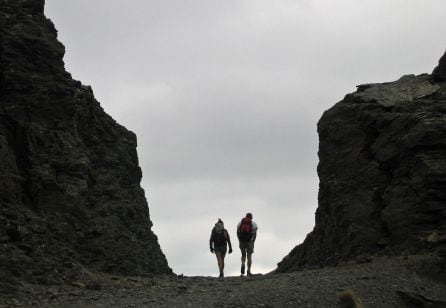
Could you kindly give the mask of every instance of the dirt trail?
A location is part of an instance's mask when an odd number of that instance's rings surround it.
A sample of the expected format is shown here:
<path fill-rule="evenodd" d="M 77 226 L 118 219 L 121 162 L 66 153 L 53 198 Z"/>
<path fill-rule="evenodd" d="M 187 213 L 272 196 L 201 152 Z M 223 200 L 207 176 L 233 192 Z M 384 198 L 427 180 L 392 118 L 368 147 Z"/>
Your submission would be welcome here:
<path fill-rule="evenodd" d="M 437 307 L 446 307 L 446 284 L 417 273 L 419 269 L 434 261 L 424 256 L 412 256 L 395 258 L 378 258 L 366 263 L 302 271 L 288 274 L 256 275 L 252 277 L 229 277 L 222 279 L 210 277 L 177 277 L 173 276 L 153 277 L 131 277 L 103 275 L 96 275 L 93 281 L 76 282 L 72 285 L 46 287 L 38 285 L 25 285 L 19 295 L 1 297 L 0 307 L 125 307 L 342 307 L 341 302 L 336 293 L 343 290 L 353 290 L 365 307 L 416 307 L 436 302 Z M 416 306 L 409 306 L 409 302 Z"/>

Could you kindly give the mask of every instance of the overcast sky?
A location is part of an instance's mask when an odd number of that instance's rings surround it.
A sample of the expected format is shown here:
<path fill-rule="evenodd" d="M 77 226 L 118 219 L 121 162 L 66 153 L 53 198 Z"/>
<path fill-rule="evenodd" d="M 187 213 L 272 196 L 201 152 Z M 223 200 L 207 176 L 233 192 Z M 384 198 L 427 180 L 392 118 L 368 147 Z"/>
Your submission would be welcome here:
<path fill-rule="evenodd" d="M 439 0 L 140 0 L 46 0 L 46 14 L 55 24 L 59 32 L 59 39 L 66 47 L 65 63 L 74 78 L 92 86 L 96 97 L 106 111 L 120 123 L 137 134 L 139 159 L 143 172 L 142 185 L 146 192 L 154 231 L 173 271 L 187 275 L 218 275 L 217 262 L 207 248 L 210 230 L 218 218 L 222 218 L 233 240 L 234 247 L 238 247 L 235 231 L 236 224 L 246 212 L 251 211 L 259 227 L 253 262 L 253 273 L 265 273 L 273 270 L 278 262 L 312 230 L 317 202 L 318 180 L 316 169 L 318 144 L 316 125 L 324 110 L 329 108 L 362 83 L 392 81 L 407 73 L 430 73 L 445 50 L 446 1 Z M 226 257 L 226 273 L 236 275 L 240 268 L 240 251 L 234 248 L 234 253 Z"/>

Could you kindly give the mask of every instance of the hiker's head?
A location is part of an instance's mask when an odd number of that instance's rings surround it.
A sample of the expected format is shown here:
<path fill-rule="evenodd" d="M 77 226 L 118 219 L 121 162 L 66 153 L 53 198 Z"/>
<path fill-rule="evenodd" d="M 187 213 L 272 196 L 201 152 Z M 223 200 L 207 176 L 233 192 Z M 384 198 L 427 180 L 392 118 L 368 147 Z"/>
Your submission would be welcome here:
<path fill-rule="evenodd" d="M 219 217 L 218 220 L 216 224 L 216 225 L 219 224 L 222 226 L 225 224 L 223 222 Z"/>
<path fill-rule="evenodd" d="M 252 217 L 253 217 L 251 213 L 247 213 L 246 216 L 246 218 L 252 219 Z"/>

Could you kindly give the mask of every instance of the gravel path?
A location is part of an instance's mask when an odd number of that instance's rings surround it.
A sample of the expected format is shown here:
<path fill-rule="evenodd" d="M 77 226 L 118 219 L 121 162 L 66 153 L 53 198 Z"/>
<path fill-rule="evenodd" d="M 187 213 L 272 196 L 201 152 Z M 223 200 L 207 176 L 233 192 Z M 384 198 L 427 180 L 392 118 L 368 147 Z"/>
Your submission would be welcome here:
<path fill-rule="evenodd" d="M 229 277 L 222 279 L 210 277 L 131 277 L 103 275 L 97 275 L 94 281 L 77 282 L 70 286 L 61 286 L 45 287 L 37 285 L 25 285 L 20 295 L 1 297 L 0 307 L 152 307 L 342 307 L 337 291 L 352 290 L 362 302 L 364 307 L 446 307 L 446 284 L 416 273 L 434 260 L 423 255 L 393 258 L 377 258 L 367 263 L 357 264 L 303 271 L 287 274 L 255 275 L 251 277 Z M 404 303 L 403 299 L 412 302 L 412 306 Z"/>

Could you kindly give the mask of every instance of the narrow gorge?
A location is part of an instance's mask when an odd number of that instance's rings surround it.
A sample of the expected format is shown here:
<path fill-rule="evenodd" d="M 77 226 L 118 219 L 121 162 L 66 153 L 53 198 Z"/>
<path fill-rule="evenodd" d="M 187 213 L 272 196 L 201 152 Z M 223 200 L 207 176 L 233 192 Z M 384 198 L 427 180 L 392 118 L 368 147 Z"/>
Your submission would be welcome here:
<path fill-rule="evenodd" d="M 65 48 L 57 39 L 57 32 L 53 24 L 44 14 L 45 0 L 0 0 L 0 193 L 0 307 L 20 306 L 65 307 L 185 307 L 250 307 L 340 307 L 338 291 L 353 290 L 368 307 L 446 307 L 446 53 L 431 74 L 407 75 L 393 82 L 364 84 L 324 113 L 318 124 L 319 144 L 319 195 L 313 231 L 280 262 L 274 273 L 249 277 L 228 277 L 220 280 L 209 277 L 186 277 L 174 275 L 153 231 L 145 194 L 140 184 L 142 175 L 138 160 L 136 136 L 109 116 L 95 99 L 92 88 L 77 81 L 66 71 L 63 59 Z"/>

